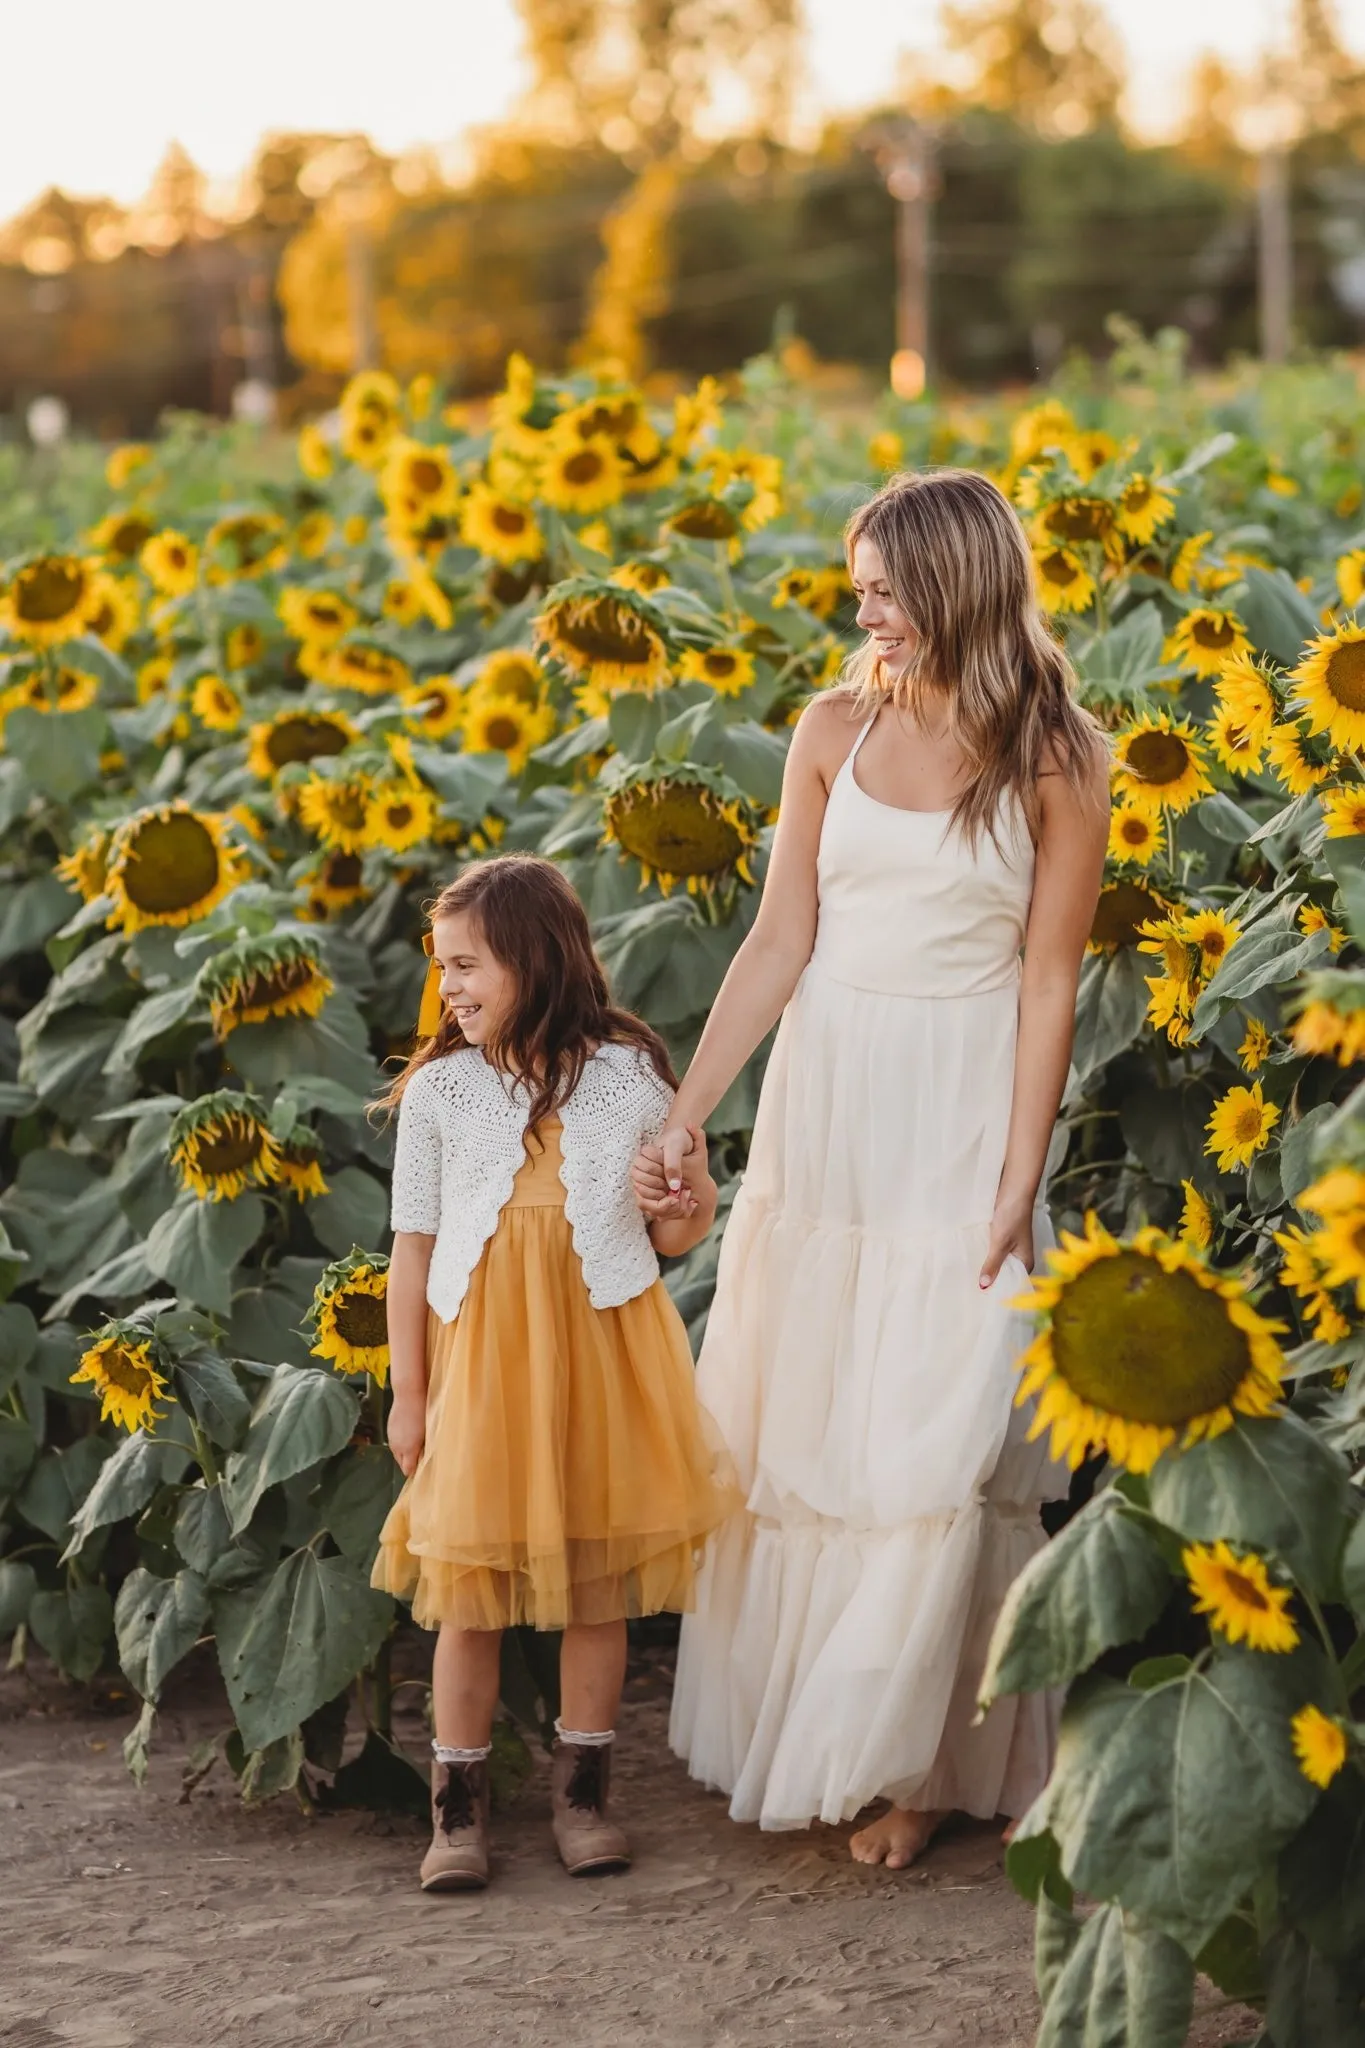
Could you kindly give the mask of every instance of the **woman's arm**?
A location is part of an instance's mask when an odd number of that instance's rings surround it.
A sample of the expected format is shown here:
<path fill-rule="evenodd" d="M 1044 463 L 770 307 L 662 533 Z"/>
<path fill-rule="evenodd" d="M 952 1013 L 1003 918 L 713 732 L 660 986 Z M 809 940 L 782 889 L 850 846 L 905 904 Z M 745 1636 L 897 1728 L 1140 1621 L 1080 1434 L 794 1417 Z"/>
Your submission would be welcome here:
<path fill-rule="evenodd" d="M 427 1383 L 426 1344 L 428 1274 L 435 1236 L 399 1230 L 395 1235 L 386 1295 L 392 1401 L 387 1430 L 389 1448 L 405 1477 L 412 1477 L 424 1448 Z"/>
<path fill-rule="evenodd" d="M 709 1172 L 705 1137 L 700 1128 L 694 1126 L 688 1131 L 692 1146 L 680 1165 L 685 1194 L 680 1197 L 668 1197 L 659 1206 L 665 1213 L 652 1217 L 647 1227 L 656 1252 L 665 1257 L 680 1257 L 703 1239 L 714 1221 L 718 1200 L 718 1187 Z"/>
<path fill-rule="evenodd" d="M 1042 816 L 1022 973 L 1011 1116 L 987 1255 L 979 1280 L 983 1288 L 994 1282 L 1004 1258 L 1013 1251 L 1031 1268 L 1033 1260 L 1032 1216 L 1070 1064 L 1079 971 L 1098 898 L 1108 833 L 1107 763 L 1099 756 L 1079 789 L 1059 772 L 1046 773 L 1039 782 Z"/>

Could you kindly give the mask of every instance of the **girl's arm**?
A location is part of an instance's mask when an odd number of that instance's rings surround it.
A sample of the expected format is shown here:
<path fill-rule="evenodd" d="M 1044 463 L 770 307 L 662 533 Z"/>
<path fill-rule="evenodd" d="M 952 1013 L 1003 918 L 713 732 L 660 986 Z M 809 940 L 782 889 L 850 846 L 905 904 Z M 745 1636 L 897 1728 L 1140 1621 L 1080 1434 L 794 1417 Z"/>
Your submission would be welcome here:
<path fill-rule="evenodd" d="M 405 1477 L 412 1477 L 424 1448 L 427 1383 L 426 1342 L 428 1274 L 435 1236 L 400 1230 L 395 1235 L 386 1295 L 392 1401 L 387 1428 L 388 1446 Z"/>
<path fill-rule="evenodd" d="M 1108 833 L 1107 763 L 1098 757 L 1080 790 L 1057 771 L 1040 779 L 1042 818 L 1022 970 L 1012 1106 L 1006 1149 L 980 1286 L 990 1286 L 1009 1252 L 1016 1253 L 1031 1270 L 1033 1259 L 1032 1216 L 1070 1064 L 1079 971 L 1098 898 Z"/>
<path fill-rule="evenodd" d="M 706 1235 L 714 1221 L 718 1198 L 717 1186 L 708 1169 L 705 1137 L 700 1127 L 690 1127 L 691 1149 L 681 1163 L 681 1173 L 685 1191 L 686 1209 L 680 1208 L 682 1197 L 667 1197 L 659 1206 L 666 1213 L 654 1215 L 648 1224 L 649 1235 L 656 1251 L 663 1257 L 677 1257 L 688 1251 Z"/>

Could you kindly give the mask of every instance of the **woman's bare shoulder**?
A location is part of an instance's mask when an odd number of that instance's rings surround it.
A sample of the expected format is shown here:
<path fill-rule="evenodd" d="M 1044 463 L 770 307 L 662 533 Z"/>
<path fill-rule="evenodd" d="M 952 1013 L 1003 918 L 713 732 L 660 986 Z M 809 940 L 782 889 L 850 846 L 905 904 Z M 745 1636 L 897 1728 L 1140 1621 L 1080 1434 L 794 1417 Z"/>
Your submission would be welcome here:
<path fill-rule="evenodd" d="M 817 770 L 827 787 L 843 764 L 866 720 L 854 692 L 843 687 L 823 692 L 806 705 L 798 721 L 793 742 L 793 750 L 800 749 L 800 757 Z"/>

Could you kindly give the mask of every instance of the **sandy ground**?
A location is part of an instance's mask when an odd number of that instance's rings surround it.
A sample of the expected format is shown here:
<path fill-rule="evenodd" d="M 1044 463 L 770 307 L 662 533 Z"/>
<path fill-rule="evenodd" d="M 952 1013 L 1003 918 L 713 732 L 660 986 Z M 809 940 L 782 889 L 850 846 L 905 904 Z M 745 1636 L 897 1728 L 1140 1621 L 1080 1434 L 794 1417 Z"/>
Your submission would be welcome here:
<path fill-rule="evenodd" d="M 496 1882 L 485 1895 L 424 1897 L 415 1885 L 423 1837 L 417 1823 L 358 1814 L 303 1814 L 291 1797 L 244 1810 L 226 1778 L 180 1803 L 180 1769 L 187 1747 L 226 1718 L 202 1678 L 170 1703 L 146 1789 L 128 1779 L 120 1752 L 128 1704 L 96 1689 L 67 1689 L 41 1670 L 0 1679 L 0 1847 L 3 1851 L 0 2041 L 7 2048 L 191 2048 L 203 2043 L 326 2048 L 363 2043 L 555 2048 L 762 2048 L 883 2042 L 1028 2048 L 1038 2020 L 1031 1973 L 1031 1914 L 1004 1879 L 998 1831 L 973 1824 L 950 1829 L 913 1872 L 893 1876 L 851 1864 L 844 1829 L 775 1836 L 731 1824 L 720 1799 L 695 1789 L 666 1749 L 667 1660 L 634 1668 L 618 1746 L 617 1806 L 636 1846 L 636 1867 L 623 1877 L 569 1881 L 554 1860 L 543 1767 L 496 1826 Z M 1195 2032 L 1205 2048 L 1253 2031 L 1220 2014 Z M 416 1754 L 422 1730 L 404 1729 Z"/>

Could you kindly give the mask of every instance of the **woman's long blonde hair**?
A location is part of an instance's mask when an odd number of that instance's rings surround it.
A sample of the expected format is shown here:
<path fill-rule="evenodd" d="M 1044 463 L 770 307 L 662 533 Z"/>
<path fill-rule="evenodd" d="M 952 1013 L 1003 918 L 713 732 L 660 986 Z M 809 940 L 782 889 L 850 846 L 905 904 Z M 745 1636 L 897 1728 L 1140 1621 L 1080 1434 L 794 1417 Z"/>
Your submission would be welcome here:
<path fill-rule="evenodd" d="M 984 827 L 994 838 L 1004 797 L 1017 797 L 1035 839 L 1039 823 L 1038 777 L 1051 766 L 1078 788 L 1084 786 L 1106 746 L 1098 724 L 1075 701 L 1072 665 L 1049 631 L 1037 595 L 1030 549 L 1017 515 L 997 487 L 974 471 L 944 469 L 901 474 L 890 481 L 853 515 L 844 534 L 849 568 L 858 539 L 872 541 L 882 558 L 887 586 L 914 628 L 915 644 L 908 668 L 892 680 L 870 641 L 852 657 L 845 672 L 857 709 L 866 716 L 888 701 L 918 717 L 928 690 L 939 685 L 947 694 L 949 730 L 969 763 L 969 780 L 953 807 L 952 820 L 974 842 Z"/>

